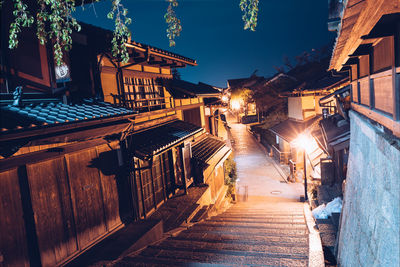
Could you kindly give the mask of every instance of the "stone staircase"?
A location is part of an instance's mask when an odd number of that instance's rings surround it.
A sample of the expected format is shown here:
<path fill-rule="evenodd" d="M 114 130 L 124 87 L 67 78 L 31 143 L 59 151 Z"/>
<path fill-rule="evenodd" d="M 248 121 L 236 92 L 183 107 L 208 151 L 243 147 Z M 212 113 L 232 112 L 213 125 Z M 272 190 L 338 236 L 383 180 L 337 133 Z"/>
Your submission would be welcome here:
<path fill-rule="evenodd" d="M 243 202 L 234 205 L 223 213 L 194 224 L 186 229 L 148 247 L 135 255 L 130 255 L 117 262 L 114 266 L 194 266 L 211 264 L 228 266 L 247 265 L 282 266 L 308 266 L 309 245 L 308 232 L 303 212 L 303 204 L 294 202 L 276 203 Z"/>

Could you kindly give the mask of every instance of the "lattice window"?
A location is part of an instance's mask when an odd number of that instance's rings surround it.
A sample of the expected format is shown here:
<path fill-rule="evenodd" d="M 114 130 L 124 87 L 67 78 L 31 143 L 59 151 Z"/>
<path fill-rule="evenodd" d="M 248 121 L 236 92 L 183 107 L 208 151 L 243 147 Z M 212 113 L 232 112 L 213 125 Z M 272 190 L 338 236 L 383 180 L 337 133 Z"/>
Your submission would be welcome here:
<path fill-rule="evenodd" d="M 163 108 L 165 106 L 164 91 L 163 86 L 154 79 L 148 78 L 143 78 L 125 77 L 124 82 L 124 92 L 126 101 L 130 102 L 128 106 L 135 109 L 145 108 L 149 111 L 159 108 Z"/>

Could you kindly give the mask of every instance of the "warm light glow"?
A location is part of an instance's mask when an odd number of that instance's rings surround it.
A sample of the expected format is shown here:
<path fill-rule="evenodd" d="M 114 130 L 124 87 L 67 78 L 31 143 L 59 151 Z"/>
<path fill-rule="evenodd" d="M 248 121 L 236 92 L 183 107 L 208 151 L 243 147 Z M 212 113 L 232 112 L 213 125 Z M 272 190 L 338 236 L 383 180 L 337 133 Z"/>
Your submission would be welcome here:
<path fill-rule="evenodd" d="M 303 133 L 302 132 L 292 143 L 296 146 L 300 147 L 303 149 L 308 153 L 310 153 L 314 151 L 318 146 L 314 138 L 313 138 L 307 134 Z"/>
<path fill-rule="evenodd" d="M 222 96 L 222 101 L 226 103 L 227 102 L 229 101 L 229 97 L 225 95 Z"/>
<path fill-rule="evenodd" d="M 231 102 L 231 106 L 233 110 L 239 110 L 241 107 L 240 102 L 236 100 L 232 100 Z"/>

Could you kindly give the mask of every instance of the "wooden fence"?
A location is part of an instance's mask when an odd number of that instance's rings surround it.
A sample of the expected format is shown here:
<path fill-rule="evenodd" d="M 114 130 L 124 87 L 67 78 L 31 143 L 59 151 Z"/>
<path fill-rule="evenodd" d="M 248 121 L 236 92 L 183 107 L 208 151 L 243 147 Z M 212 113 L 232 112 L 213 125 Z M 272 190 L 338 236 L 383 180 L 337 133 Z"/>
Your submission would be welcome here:
<path fill-rule="evenodd" d="M 74 257 L 118 228 L 122 225 L 121 214 L 129 210 L 123 206 L 129 194 L 124 177 L 118 154 L 119 143 L 99 144 L 91 142 L 92 146 L 77 150 L 72 146 L 60 148 L 56 151 L 41 151 L 1 161 L 0 176 L 0 251 L 3 256 L 2 266 L 25 266 L 34 265 L 53 266 L 61 264 Z"/>

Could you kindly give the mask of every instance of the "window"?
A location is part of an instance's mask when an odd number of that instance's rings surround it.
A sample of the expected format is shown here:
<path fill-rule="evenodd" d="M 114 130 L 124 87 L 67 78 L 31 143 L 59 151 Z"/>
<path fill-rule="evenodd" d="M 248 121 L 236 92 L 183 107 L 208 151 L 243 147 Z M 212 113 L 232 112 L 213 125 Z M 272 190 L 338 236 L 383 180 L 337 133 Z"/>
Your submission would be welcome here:
<path fill-rule="evenodd" d="M 195 108 L 191 109 L 183 110 L 183 118 L 185 122 L 188 122 L 200 127 L 202 127 L 201 119 L 201 115 L 200 108 Z"/>
<path fill-rule="evenodd" d="M 155 79 L 147 78 L 125 77 L 124 82 L 124 89 L 125 99 L 129 107 L 135 109 L 139 111 L 148 111 L 163 108 L 165 107 L 165 103 L 163 86 Z"/>

